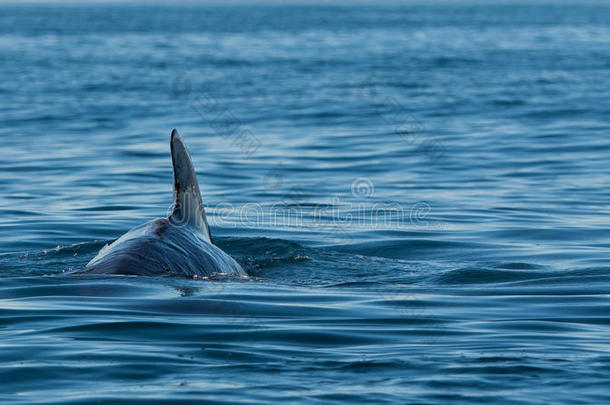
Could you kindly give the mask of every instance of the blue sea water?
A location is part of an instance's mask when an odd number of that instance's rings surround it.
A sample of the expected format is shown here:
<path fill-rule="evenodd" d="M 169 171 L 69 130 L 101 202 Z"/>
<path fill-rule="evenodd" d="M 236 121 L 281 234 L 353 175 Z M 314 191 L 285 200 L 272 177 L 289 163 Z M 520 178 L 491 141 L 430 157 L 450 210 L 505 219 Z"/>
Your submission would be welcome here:
<path fill-rule="evenodd" d="M 508 403 L 608 403 L 610 399 L 610 121 L 610 3 L 577 1 L 516 3 L 278 4 L 205 5 L 193 4 L 0 5 L 0 340 L 0 402 L 9 404 L 166 403 Z M 74 276 L 103 246 L 138 224 L 167 214 L 173 197 L 169 134 L 175 126 L 190 147 L 215 240 L 247 269 L 250 279 L 104 276 Z"/>

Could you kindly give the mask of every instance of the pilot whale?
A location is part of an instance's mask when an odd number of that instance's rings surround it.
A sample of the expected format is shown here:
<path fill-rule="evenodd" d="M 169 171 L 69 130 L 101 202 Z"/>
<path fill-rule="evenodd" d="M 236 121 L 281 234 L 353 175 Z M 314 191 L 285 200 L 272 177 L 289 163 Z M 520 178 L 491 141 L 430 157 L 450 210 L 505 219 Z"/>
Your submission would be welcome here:
<path fill-rule="evenodd" d="M 167 218 L 156 219 L 132 229 L 111 244 L 102 248 L 80 273 L 93 274 L 112 274 L 153 276 L 168 275 L 193 277 L 198 276 L 203 277 L 219 273 L 223 274 L 246 275 L 242 267 L 230 256 L 213 243 L 205 213 L 195 172 L 188 150 L 178 132 L 174 129 L 171 134 L 171 152 L 174 174 L 174 200 L 171 215 Z"/>

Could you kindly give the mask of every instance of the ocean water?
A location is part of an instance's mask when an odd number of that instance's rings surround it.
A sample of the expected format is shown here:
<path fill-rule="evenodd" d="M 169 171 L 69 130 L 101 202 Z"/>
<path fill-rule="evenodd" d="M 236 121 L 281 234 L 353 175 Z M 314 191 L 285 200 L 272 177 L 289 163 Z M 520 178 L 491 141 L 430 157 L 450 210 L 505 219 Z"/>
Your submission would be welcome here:
<path fill-rule="evenodd" d="M 601 2 L 449 3 L 309 5 L 255 4 L 0 5 L 0 354 L 0 404 L 163 403 L 498 403 L 607 403 L 610 399 L 610 136 L 610 4 Z M 249 272 L 247 280 L 220 276 L 202 279 L 74 275 L 104 246 L 137 224 L 166 215 L 173 199 L 169 135 L 177 127 L 190 147 L 215 241 Z"/>

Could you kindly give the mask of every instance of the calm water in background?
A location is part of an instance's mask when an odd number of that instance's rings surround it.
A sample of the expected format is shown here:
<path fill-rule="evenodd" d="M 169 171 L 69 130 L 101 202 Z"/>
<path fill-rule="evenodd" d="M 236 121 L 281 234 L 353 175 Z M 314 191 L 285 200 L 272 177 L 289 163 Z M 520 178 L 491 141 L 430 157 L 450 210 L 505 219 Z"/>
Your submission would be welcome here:
<path fill-rule="evenodd" d="M 610 80 L 610 8 L 603 4 L 540 5 L 267 6 L 0 6 L 0 132 L 2 139 L 0 211 L 0 403 L 94 403 L 101 400 L 130 403 L 222 402 L 399 403 L 602 403 L 610 400 L 610 191 Z M 213 232 L 219 245 L 240 260 L 252 277 L 248 280 L 70 276 L 70 272 L 84 266 L 100 248 L 140 222 L 167 215 L 173 188 L 168 134 L 174 126 L 182 132 L 194 159 Z"/>

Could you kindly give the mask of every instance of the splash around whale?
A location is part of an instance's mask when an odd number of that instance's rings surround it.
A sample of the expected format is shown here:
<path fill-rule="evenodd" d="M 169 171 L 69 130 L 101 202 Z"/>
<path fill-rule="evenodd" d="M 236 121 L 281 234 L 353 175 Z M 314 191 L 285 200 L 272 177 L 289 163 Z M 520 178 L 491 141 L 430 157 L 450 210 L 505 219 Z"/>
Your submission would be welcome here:
<path fill-rule="evenodd" d="M 163 275 L 185 276 L 189 277 L 198 276 L 202 277 L 219 274 L 247 275 L 242 267 L 230 256 L 213 243 L 200 194 L 199 187 L 192 162 L 186 146 L 175 128 L 171 134 L 171 151 L 174 174 L 174 201 L 171 215 L 167 218 L 156 219 L 132 229 L 111 244 L 104 247 L 79 273 L 92 274 L 114 274 L 156 276 Z"/>

